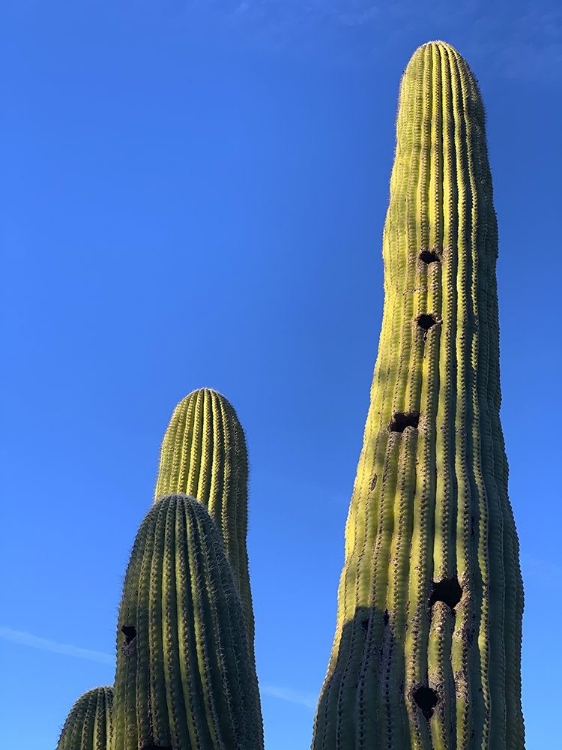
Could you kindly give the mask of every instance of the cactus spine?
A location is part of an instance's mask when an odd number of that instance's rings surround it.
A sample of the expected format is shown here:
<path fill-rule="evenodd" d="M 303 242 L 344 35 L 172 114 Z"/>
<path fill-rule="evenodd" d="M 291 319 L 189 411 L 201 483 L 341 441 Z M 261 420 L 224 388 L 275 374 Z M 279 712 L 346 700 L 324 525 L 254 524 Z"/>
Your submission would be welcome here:
<path fill-rule="evenodd" d="M 209 388 L 194 390 L 176 405 L 162 443 L 155 495 L 155 501 L 167 494 L 182 493 L 196 498 L 206 507 L 221 533 L 227 556 L 232 567 L 244 610 L 252 658 L 254 646 L 254 620 L 249 575 L 247 547 L 248 485 L 248 459 L 244 432 L 233 407 L 223 395 Z"/>
<path fill-rule="evenodd" d="M 262 750 L 263 731 L 256 675 L 250 655 L 240 599 L 218 530 L 204 507 L 193 498 L 182 495 L 171 495 L 158 501 L 144 519 L 136 538 L 126 575 L 118 622 L 118 648 L 115 693 L 113 750 Z"/>
<path fill-rule="evenodd" d="M 66 720 L 59 739 L 57 750 L 108 750 L 110 745 L 112 717 L 113 691 L 111 687 L 98 687 L 87 692 L 79 698 L 73 706 Z"/>
<path fill-rule="evenodd" d="M 416 50 L 402 78 L 397 123 L 397 142 L 383 242 L 385 297 L 382 327 L 362 450 L 346 526 L 345 562 L 340 581 L 335 640 L 316 715 L 314 750 L 376 750 L 524 749 L 524 733 L 520 696 L 520 664 L 523 593 L 516 530 L 507 491 L 507 465 L 500 422 L 499 339 L 496 280 L 497 232 L 486 144 L 483 107 L 476 82 L 465 60 L 448 44 L 433 41 Z"/>

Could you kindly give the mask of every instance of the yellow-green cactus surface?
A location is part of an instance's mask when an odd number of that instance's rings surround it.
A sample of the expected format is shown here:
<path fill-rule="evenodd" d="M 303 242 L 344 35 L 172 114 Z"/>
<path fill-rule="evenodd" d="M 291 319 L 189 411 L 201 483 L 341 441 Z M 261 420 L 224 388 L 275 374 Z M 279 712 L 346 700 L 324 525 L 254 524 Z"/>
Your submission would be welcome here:
<path fill-rule="evenodd" d="M 523 594 L 517 535 L 507 491 L 508 471 L 500 422 L 499 341 L 496 277 L 497 235 L 482 102 L 474 75 L 457 51 L 443 42 L 431 42 L 417 49 L 407 67 L 401 85 L 397 125 L 397 142 L 383 242 L 385 294 L 382 328 L 363 443 L 346 528 L 345 562 L 339 585 L 336 634 L 316 716 L 313 748 L 319 750 L 524 750 L 520 671 Z"/>
<path fill-rule="evenodd" d="M 249 575 L 247 547 L 248 505 L 248 459 L 244 431 L 233 407 L 223 395 L 209 388 L 203 388 L 194 391 L 177 404 L 163 439 L 154 501 L 167 494 L 182 493 L 195 497 L 206 507 L 221 533 L 227 556 L 233 570 L 243 606 L 252 656 L 254 647 L 254 620 Z"/>
<path fill-rule="evenodd" d="M 80 697 L 73 706 L 66 720 L 59 739 L 57 750 L 109 750 L 111 737 L 112 719 L 113 691 L 111 687 L 99 687 L 90 690 Z"/>

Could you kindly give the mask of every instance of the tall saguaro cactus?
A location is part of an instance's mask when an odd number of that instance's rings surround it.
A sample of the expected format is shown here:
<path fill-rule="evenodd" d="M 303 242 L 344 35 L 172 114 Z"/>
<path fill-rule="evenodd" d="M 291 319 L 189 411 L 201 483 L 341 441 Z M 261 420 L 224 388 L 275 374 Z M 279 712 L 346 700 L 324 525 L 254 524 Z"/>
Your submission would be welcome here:
<path fill-rule="evenodd" d="M 346 528 L 345 560 L 339 587 L 336 634 L 315 720 L 314 750 L 434 750 L 523 750 L 525 741 L 520 698 L 520 661 L 523 594 L 516 530 L 507 491 L 508 471 L 500 422 L 499 339 L 496 281 L 497 234 L 482 103 L 476 82 L 465 60 L 448 44 L 433 41 L 416 50 L 402 78 L 397 124 L 397 143 L 383 243 L 385 294 L 382 328 L 363 443 Z"/>
<path fill-rule="evenodd" d="M 250 585 L 247 548 L 248 506 L 248 459 L 244 432 L 234 408 L 223 395 L 209 388 L 203 388 L 194 391 L 177 404 L 163 439 L 154 501 L 169 493 L 182 493 L 195 497 L 206 507 L 221 533 L 227 556 L 232 567 L 242 602 L 252 656 L 254 645 L 254 620 Z"/>
<path fill-rule="evenodd" d="M 79 698 L 73 706 L 66 720 L 59 739 L 57 750 L 109 750 L 111 737 L 112 719 L 113 691 L 111 687 L 99 687 L 88 691 Z"/>
<path fill-rule="evenodd" d="M 144 519 L 136 538 L 126 575 L 118 622 L 118 647 L 115 689 L 113 750 L 263 750 L 263 736 L 261 712 L 255 669 L 250 654 L 240 599 L 218 530 L 204 507 L 193 498 L 178 494 L 165 497 L 158 501 Z"/>

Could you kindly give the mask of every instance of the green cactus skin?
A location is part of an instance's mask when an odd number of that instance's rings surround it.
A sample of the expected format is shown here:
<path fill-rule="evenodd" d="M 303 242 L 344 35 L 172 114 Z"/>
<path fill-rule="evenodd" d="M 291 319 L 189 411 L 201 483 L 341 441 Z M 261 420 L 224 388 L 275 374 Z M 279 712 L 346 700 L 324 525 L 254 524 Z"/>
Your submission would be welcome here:
<path fill-rule="evenodd" d="M 251 652 L 254 659 L 254 619 L 250 585 L 247 546 L 248 510 L 248 459 L 244 432 L 234 408 L 223 395 L 209 388 L 194 390 L 179 403 L 173 413 L 162 443 L 155 495 L 155 500 L 172 493 L 182 493 L 196 498 L 206 507 L 221 533 L 227 556 L 233 570 L 244 610 Z"/>
<path fill-rule="evenodd" d="M 118 622 L 118 645 L 114 713 L 114 750 L 263 750 L 263 730 L 256 674 L 250 655 L 240 599 L 218 530 L 204 507 L 193 498 L 178 494 L 159 499 L 144 519 L 136 538 L 126 575 Z"/>
<path fill-rule="evenodd" d="M 383 242 L 385 297 L 381 334 L 362 449 L 347 522 L 345 560 L 339 587 L 336 635 L 315 721 L 313 750 L 461 750 L 522 750 L 524 746 L 520 669 L 523 594 L 517 535 L 507 491 L 508 470 L 500 421 L 499 340 L 496 276 L 497 230 L 485 136 L 484 111 L 475 78 L 459 53 L 444 42 L 431 42 L 417 49 L 402 78 L 397 123 L 397 142 Z"/>
<path fill-rule="evenodd" d="M 111 687 L 97 687 L 87 692 L 75 702 L 66 720 L 59 739 L 57 750 L 107 750 L 110 746 L 112 719 L 113 691 Z"/>

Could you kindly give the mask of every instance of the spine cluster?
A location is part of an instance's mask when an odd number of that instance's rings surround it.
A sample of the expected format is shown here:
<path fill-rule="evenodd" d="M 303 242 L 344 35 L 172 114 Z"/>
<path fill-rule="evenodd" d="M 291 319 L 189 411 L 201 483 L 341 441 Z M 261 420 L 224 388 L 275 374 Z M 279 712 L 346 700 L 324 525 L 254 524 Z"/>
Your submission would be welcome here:
<path fill-rule="evenodd" d="M 483 107 L 476 82 L 465 60 L 448 44 L 434 41 L 416 50 L 402 78 L 397 124 L 397 141 L 383 241 L 385 299 L 381 334 L 362 449 L 346 527 L 345 563 L 340 580 L 335 640 L 317 712 L 313 747 L 317 750 L 386 749 L 399 750 L 524 749 L 524 738 L 520 696 L 520 661 L 523 594 L 515 526 L 507 491 L 507 466 L 500 422 L 499 341 L 496 281 L 497 233 L 486 144 Z"/>

